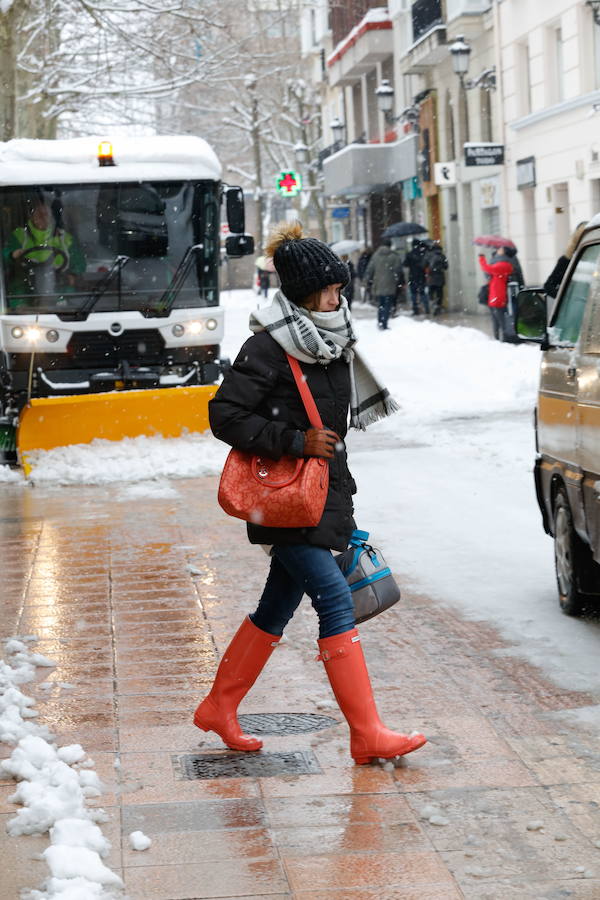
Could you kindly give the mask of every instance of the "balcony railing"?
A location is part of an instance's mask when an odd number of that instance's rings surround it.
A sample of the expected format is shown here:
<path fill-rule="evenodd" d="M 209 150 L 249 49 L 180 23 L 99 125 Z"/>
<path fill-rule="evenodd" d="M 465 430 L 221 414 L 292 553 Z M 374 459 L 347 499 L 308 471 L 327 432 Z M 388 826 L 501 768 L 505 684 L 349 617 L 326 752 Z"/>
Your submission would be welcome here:
<path fill-rule="evenodd" d="M 443 24 L 443 20 L 441 4 L 441 0 L 415 0 L 412 6 L 411 12 L 412 18 L 413 42 L 417 41 L 434 27 Z"/>

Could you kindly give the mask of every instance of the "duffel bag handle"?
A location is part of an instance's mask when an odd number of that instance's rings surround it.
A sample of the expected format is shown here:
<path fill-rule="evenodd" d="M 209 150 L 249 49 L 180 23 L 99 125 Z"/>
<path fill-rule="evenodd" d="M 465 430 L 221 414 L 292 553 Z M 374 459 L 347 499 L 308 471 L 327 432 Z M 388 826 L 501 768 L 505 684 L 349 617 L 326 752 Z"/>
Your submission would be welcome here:
<path fill-rule="evenodd" d="M 349 546 L 358 547 L 364 544 L 368 541 L 369 536 L 369 532 L 361 530 L 355 529 L 352 534 L 349 541 Z"/>

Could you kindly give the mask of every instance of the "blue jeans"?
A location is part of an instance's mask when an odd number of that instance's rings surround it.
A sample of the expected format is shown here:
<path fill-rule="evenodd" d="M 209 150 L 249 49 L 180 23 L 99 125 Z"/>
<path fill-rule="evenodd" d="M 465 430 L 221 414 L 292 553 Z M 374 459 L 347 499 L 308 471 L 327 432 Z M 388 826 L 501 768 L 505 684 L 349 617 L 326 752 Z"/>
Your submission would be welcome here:
<path fill-rule="evenodd" d="M 309 596 L 319 619 L 319 639 L 351 630 L 355 625 L 352 597 L 349 587 L 330 550 L 306 544 L 296 544 L 287 546 L 274 546 L 271 567 L 257 610 L 249 616 L 254 625 L 269 634 L 282 635 L 305 593 Z"/>
<path fill-rule="evenodd" d="M 395 295 L 377 295 L 378 305 L 378 326 L 384 329 L 388 328 L 389 315 L 395 299 Z"/>
<path fill-rule="evenodd" d="M 412 308 L 415 313 L 419 311 L 419 298 L 421 299 L 426 314 L 429 314 L 429 299 L 426 286 L 418 282 L 411 281 L 409 284 L 412 304 Z"/>

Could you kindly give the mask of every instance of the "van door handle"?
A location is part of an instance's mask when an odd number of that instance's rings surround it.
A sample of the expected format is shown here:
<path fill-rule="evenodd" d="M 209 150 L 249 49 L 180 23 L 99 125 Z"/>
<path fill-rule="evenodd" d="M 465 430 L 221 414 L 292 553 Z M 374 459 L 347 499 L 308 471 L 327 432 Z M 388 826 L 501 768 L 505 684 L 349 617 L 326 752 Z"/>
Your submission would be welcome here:
<path fill-rule="evenodd" d="M 577 367 L 573 366 L 569 366 L 567 369 L 567 377 L 574 379 L 576 377 L 577 373 Z"/>

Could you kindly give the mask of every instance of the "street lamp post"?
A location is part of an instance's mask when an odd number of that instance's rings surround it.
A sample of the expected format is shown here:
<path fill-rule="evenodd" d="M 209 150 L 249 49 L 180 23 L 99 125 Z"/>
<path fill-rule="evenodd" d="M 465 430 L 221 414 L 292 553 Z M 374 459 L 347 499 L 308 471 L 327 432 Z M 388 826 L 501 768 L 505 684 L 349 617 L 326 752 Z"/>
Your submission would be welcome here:
<path fill-rule="evenodd" d="M 468 71 L 469 67 L 471 48 L 461 35 L 450 45 L 449 50 L 451 55 L 453 70 L 460 80 L 460 95 L 463 108 L 464 126 L 464 142 L 469 142 L 469 119 L 465 77 Z"/>
<path fill-rule="evenodd" d="M 335 117 L 330 123 L 330 127 L 333 135 L 334 142 L 336 145 L 343 141 L 345 126 L 339 117 Z"/>
<path fill-rule="evenodd" d="M 299 165 L 303 165 L 309 161 L 309 148 L 304 142 L 300 141 L 295 144 L 294 149 L 295 158 Z"/>

